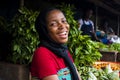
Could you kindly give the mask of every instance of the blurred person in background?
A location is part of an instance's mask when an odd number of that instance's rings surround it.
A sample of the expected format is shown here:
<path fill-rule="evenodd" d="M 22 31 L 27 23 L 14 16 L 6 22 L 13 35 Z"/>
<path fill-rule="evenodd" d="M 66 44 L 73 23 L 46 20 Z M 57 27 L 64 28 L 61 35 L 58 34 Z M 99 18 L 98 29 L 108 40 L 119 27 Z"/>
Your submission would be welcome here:
<path fill-rule="evenodd" d="M 92 20 L 89 18 L 91 18 L 93 14 L 93 10 L 91 9 L 86 9 L 83 14 L 83 17 L 82 18 L 78 20 L 79 26 L 79 30 L 83 31 L 82 32 L 81 34 L 83 35 L 87 35 L 90 36 L 91 40 L 96 41 L 100 41 L 98 37 L 97 39 L 96 33 L 94 29 L 94 24 Z"/>

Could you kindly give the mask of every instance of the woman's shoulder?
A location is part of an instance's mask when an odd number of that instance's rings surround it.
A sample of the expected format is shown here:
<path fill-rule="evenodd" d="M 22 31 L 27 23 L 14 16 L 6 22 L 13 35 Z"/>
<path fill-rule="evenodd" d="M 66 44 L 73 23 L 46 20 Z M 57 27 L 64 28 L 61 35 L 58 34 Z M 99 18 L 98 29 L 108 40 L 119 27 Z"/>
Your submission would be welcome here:
<path fill-rule="evenodd" d="M 50 55 L 48 54 L 52 53 L 48 48 L 42 46 L 38 47 L 35 51 L 34 54 L 39 55 Z"/>
<path fill-rule="evenodd" d="M 43 52 L 48 51 L 49 51 L 48 48 L 44 47 L 45 46 L 42 46 L 38 47 L 35 51 L 35 52 L 38 51 L 45 51 Z"/>

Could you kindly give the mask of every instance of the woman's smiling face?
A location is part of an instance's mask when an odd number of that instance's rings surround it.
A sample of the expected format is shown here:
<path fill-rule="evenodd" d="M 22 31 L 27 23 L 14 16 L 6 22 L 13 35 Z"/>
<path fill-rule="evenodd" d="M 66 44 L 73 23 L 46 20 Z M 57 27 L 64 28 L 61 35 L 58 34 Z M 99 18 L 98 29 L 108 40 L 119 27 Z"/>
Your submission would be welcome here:
<path fill-rule="evenodd" d="M 57 43 L 63 44 L 67 42 L 68 40 L 69 26 L 68 22 L 67 22 L 65 17 L 63 13 L 59 10 L 53 10 L 49 12 L 46 18 L 47 24 L 48 34 L 51 38 L 53 40 Z"/>

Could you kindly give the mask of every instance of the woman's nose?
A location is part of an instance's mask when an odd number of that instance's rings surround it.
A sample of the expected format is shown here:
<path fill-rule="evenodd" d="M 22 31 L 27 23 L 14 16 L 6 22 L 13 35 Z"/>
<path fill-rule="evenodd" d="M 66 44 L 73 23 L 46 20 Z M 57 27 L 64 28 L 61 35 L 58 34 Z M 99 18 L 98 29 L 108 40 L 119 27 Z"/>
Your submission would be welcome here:
<path fill-rule="evenodd" d="M 65 24 L 61 23 L 59 23 L 59 27 L 60 29 L 64 28 Z"/>

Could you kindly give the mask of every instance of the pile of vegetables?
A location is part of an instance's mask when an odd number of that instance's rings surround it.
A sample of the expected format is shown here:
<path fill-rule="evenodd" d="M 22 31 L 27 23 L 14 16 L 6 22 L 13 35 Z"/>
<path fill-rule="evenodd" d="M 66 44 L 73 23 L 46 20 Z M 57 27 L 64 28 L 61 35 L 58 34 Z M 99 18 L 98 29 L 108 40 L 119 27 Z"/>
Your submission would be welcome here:
<path fill-rule="evenodd" d="M 100 42 L 95 42 L 96 46 L 96 48 L 97 48 L 102 51 L 110 52 L 111 51 L 116 51 L 120 52 L 120 43 L 114 43 L 107 45 Z"/>
<path fill-rule="evenodd" d="M 110 65 L 108 65 L 103 69 L 89 68 L 88 75 L 89 77 L 85 80 L 120 80 L 119 75 L 119 70 L 115 70 L 115 71 L 112 70 Z"/>
<path fill-rule="evenodd" d="M 109 48 L 113 50 L 115 50 L 119 52 L 120 52 L 120 43 L 111 43 L 113 44 L 109 45 Z"/>
<path fill-rule="evenodd" d="M 120 70 L 120 63 L 112 62 L 107 62 L 101 61 L 103 62 L 95 62 L 93 65 L 94 68 L 99 69 L 100 69 L 107 66 L 107 65 L 111 65 L 111 69 L 114 70 Z"/>

